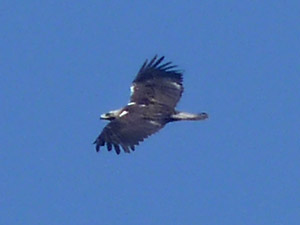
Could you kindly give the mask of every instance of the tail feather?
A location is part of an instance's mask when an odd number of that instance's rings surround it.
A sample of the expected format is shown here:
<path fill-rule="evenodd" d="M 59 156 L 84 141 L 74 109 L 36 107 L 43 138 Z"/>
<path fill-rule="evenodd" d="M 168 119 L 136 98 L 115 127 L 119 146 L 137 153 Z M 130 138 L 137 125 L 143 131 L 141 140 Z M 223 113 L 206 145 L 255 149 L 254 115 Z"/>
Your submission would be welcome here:
<path fill-rule="evenodd" d="M 189 113 L 185 112 L 177 112 L 176 114 L 172 115 L 172 119 L 173 121 L 186 120 L 196 121 L 199 120 L 204 120 L 208 118 L 208 114 L 203 112 L 198 114 Z"/>

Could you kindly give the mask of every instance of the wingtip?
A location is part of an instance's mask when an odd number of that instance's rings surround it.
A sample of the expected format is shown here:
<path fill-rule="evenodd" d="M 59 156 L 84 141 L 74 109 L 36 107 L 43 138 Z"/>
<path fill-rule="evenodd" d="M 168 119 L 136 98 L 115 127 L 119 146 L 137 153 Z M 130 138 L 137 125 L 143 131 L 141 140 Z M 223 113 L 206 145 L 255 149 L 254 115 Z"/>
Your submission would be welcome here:
<path fill-rule="evenodd" d="M 100 147 L 105 145 L 105 141 L 101 139 L 99 137 L 92 143 L 96 145 L 95 148 L 97 153 L 98 152 L 100 151 Z"/>
<path fill-rule="evenodd" d="M 135 147 L 136 146 L 132 145 L 130 147 L 132 151 L 135 151 Z"/>
<path fill-rule="evenodd" d="M 156 61 L 157 57 L 157 55 L 155 55 L 151 60 L 147 66 L 148 68 L 152 67 L 153 63 Z"/>

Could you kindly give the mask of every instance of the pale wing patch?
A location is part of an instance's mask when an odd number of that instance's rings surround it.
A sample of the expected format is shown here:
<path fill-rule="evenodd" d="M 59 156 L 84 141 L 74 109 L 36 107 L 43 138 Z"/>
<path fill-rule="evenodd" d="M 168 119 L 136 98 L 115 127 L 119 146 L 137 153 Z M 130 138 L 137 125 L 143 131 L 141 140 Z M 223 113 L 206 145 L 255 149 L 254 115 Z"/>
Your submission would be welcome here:
<path fill-rule="evenodd" d="M 135 93 L 134 92 L 135 85 L 133 84 L 130 88 L 130 92 L 131 92 L 130 96 L 131 96 Z"/>
<path fill-rule="evenodd" d="M 172 82 L 172 85 L 176 87 L 174 88 L 181 89 L 181 85 L 176 82 Z"/>
<path fill-rule="evenodd" d="M 135 102 L 130 102 L 126 105 L 135 105 L 137 103 Z"/>
<path fill-rule="evenodd" d="M 151 120 L 149 122 L 154 125 L 156 126 L 160 126 L 162 125 L 158 122 Z"/>
<path fill-rule="evenodd" d="M 124 116 L 129 113 L 128 111 L 124 111 L 118 116 L 120 117 Z"/>

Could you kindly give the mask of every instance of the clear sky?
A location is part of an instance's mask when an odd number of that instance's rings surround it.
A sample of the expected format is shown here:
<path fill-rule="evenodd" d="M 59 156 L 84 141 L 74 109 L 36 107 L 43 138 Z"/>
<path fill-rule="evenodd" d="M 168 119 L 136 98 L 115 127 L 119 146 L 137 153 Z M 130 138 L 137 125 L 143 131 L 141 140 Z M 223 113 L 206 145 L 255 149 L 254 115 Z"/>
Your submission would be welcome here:
<path fill-rule="evenodd" d="M 213 1 L 209 0 L 197 1 L 178 0 L 171 1 L 12 1 L 1 1 L 0 26 L 0 135 L 1 139 L 0 162 L 0 224 L 32 224 L 55 225 L 66 224 L 79 225 L 150 224 L 260 225 L 299 224 L 300 216 L 300 7 L 299 1 Z M 210 116 L 209 120 L 202 122 L 185 122 L 169 124 L 162 130 L 141 144 L 134 153 L 117 155 L 104 150 L 97 154 L 92 143 L 107 122 L 98 120 L 101 113 L 127 105 L 129 97 L 129 87 L 142 63 L 156 54 L 163 55 L 184 70 L 184 83 L 185 91 L 177 109 L 193 112 L 207 112 Z"/>

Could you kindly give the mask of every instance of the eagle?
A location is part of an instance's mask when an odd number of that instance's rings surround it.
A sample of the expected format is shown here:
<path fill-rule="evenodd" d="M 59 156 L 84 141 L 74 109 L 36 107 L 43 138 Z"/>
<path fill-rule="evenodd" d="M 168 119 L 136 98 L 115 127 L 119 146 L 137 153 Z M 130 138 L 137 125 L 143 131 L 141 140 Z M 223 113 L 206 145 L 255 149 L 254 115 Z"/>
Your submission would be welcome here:
<path fill-rule="evenodd" d="M 164 56 L 158 58 L 156 54 L 150 61 L 146 60 L 141 67 L 132 83 L 130 88 L 131 94 L 129 103 L 124 107 L 117 110 L 113 110 L 101 115 L 100 119 L 108 120 L 110 121 L 96 139 L 94 143 L 96 146 L 96 151 L 99 152 L 101 147 L 106 145 L 108 151 L 114 149 L 117 154 L 120 154 L 122 148 L 126 154 L 134 151 L 136 146 L 146 138 L 162 129 L 167 123 L 184 120 L 193 121 L 203 120 L 208 118 L 208 114 L 204 112 L 196 114 L 178 111 L 175 108 L 183 93 L 183 79 L 182 71 L 175 65 L 170 62 L 164 62 Z"/>

